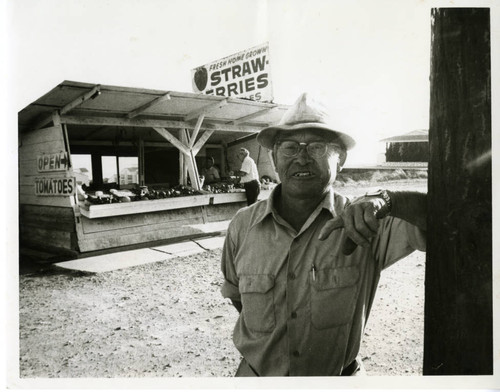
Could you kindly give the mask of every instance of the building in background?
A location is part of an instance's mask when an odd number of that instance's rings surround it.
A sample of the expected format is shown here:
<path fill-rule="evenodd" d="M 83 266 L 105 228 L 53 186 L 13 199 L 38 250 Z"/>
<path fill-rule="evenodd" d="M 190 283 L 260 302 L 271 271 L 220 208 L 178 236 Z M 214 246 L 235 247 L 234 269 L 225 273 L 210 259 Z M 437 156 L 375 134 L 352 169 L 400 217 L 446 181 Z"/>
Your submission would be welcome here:
<path fill-rule="evenodd" d="M 138 167 L 129 167 L 122 169 L 120 173 L 120 184 L 123 185 L 134 184 L 138 184 L 139 182 L 139 174 Z"/>
<path fill-rule="evenodd" d="M 380 140 L 386 144 L 385 155 L 385 164 L 400 163 L 427 163 L 429 159 L 429 139 L 428 130 L 417 130 L 403 134 Z"/>

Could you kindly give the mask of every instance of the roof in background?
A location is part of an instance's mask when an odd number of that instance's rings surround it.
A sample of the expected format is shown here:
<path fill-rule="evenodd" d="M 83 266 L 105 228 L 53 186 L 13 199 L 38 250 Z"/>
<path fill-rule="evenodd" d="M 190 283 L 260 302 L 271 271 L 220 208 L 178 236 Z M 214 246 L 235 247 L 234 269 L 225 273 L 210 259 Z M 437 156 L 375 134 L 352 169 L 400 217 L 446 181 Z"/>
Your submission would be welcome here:
<path fill-rule="evenodd" d="M 428 130 L 414 130 L 416 131 L 409 132 L 402 135 L 395 136 L 380 140 L 382 142 L 428 142 L 429 140 Z"/>
<path fill-rule="evenodd" d="M 101 85 L 69 81 L 65 81 L 29 105 L 18 113 L 19 131 L 22 132 L 42 127 L 52 121 L 52 114 L 58 110 L 64 123 L 80 126 L 88 126 L 133 127 L 161 126 L 162 122 L 167 123 L 169 129 L 182 128 L 194 129 L 198 119 L 203 113 L 202 129 L 212 129 L 240 133 L 239 137 L 249 133 L 258 132 L 261 128 L 278 123 L 288 106 L 271 103 L 265 103 L 243 99 L 190 93 Z"/>

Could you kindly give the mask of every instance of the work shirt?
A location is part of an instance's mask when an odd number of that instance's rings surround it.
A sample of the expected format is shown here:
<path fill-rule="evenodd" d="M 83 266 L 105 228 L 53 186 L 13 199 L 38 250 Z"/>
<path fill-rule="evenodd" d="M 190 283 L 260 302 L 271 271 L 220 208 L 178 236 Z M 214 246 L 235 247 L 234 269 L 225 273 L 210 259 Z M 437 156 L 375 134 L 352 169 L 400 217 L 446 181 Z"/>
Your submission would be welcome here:
<path fill-rule="evenodd" d="M 246 173 L 245 175 L 241 177 L 241 183 L 246 183 L 255 180 L 259 181 L 259 177 L 257 167 L 253 159 L 248 156 L 247 157 L 246 156 L 242 162 L 242 163 L 240 171 L 242 171 Z"/>
<path fill-rule="evenodd" d="M 335 230 L 325 241 L 319 241 L 318 236 L 325 223 L 334 217 L 343 209 L 348 199 L 330 190 L 298 232 L 280 216 L 274 206 L 274 199 L 280 196 L 281 186 L 277 186 L 269 198 L 239 211 L 229 225 L 222 255 L 222 271 L 225 278 L 222 290 L 223 297 L 242 302 L 242 311 L 234 328 L 233 339 L 235 346 L 259 376 L 337 376 L 357 357 L 363 332 L 374 298 L 381 270 L 416 250 L 425 250 L 425 236 L 420 229 L 398 218 L 388 217 L 381 220 L 378 233 L 371 241 L 371 246 L 367 248 L 358 247 L 349 257 L 342 254 L 342 246 L 346 237 L 344 229 Z"/>

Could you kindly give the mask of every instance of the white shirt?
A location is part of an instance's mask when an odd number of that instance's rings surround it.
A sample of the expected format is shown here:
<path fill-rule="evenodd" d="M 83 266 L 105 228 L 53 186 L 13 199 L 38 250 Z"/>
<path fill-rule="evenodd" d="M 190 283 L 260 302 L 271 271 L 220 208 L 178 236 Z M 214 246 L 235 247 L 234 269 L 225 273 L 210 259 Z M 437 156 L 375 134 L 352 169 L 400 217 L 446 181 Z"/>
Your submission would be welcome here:
<path fill-rule="evenodd" d="M 253 159 L 248 156 L 244 158 L 240 171 L 247 173 L 247 174 L 241 177 L 241 183 L 245 183 L 249 182 L 253 180 L 259 180 L 259 177 L 257 167 Z"/>

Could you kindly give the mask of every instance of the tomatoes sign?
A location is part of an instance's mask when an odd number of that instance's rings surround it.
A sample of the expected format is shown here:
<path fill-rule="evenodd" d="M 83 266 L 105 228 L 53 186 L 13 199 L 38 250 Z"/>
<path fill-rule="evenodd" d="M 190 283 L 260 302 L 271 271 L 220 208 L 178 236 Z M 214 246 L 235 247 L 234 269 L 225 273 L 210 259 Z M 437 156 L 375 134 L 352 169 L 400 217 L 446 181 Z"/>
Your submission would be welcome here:
<path fill-rule="evenodd" d="M 35 178 L 35 195 L 40 196 L 70 196 L 75 194 L 76 188 L 76 182 L 75 178 L 69 177 L 62 178 Z"/>

